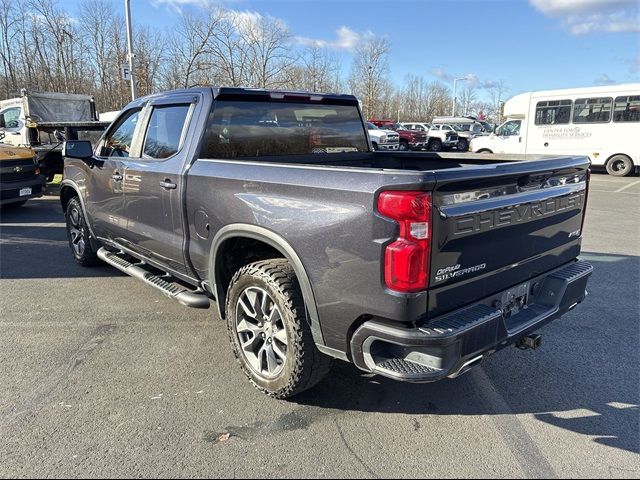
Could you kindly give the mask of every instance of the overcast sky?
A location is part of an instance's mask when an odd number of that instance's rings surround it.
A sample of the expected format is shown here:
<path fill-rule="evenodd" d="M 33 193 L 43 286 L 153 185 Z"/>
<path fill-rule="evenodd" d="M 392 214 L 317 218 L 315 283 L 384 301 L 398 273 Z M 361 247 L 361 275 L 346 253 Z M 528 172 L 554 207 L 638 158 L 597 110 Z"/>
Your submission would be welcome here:
<path fill-rule="evenodd" d="M 501 79 L 508 85 L 510 95 L 525 91 L 545 89 L 634 82 L 640 81 L 640 2 L 633 0 L 494 0 L 490 1 L 368 0 L 131 0 L 134 22 L 160 26 L 172 25 L 178 12 L 197 12 L 206 4 L 219 4 L 247 15 L 264 15 L 279 18 L 287 25 L 296 44 L 318 44 L 339 56 L 347 74 L 355 46 L 368 36 L 386 36 L 391 42 L 390 66 L 393 82 L 400 84 L 408 73 L 423 75 L 430 79 L 439 79 L 450 85 L 453 77 L 466 77 L 481 90 Z M 116 9 L 123 9 L 124 0 L 112 0 Z"/>

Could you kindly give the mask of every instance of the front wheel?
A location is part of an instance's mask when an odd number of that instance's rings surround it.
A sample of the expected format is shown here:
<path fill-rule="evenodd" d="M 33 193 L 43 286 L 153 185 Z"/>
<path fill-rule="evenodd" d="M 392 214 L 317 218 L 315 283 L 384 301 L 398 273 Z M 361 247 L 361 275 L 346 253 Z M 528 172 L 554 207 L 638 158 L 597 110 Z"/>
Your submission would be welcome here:
<path fill-rule="evenodd" d="M 90 235 L 88 227 L 86 223 L 82 206 L 78 197 L 74 197 L 68 203 L 65 214 L 67 234 L 70 247 L 73 255 L 76 262 L 83 266 L 94 266 L 100 262 L 90 240 Z"/>
<path fill-rule="evenodd" d="M 442 144 L 441 140 L 437 139 L 431 141 L 428 146 L 428 150 L 434 152 L 438 152 L 442 151 Z"/>
<path fill-rule="evenodd" d="M 410 149 L 408 143 L 405 141 L 401 141 L 399 144 L 399 150 L 402 151 L 409 151 Z"/>
<path fill-rule="evenodd" d="M 307 319 L 305 306 L 298 282 L 293 269 L 285 259 L 272 259 L 246 265 L 235 274 L 229 286 L 225 309 L 228 329 L 233 351 L 245 374 L 258 389 L 270 396 L 281 399 L 291 397 L 313 387 L 328 373 L 332 359 L 320 353 L 315 345 Z"/>
<path fill-rule="evenodd" d="M 468 149 L 468 141 L 465 139 L 459 139 L 457 143 L 456 147 L 458 151 L 467 151 Z"/>
<path fill-rule="evenodd" d="M 613 176 L 626 176 L 632 173 L 633 169 L 633 163 L 630 158 L 625 155 L 615 155 L 607 162 L 606 167 L 607 173 Z"/>

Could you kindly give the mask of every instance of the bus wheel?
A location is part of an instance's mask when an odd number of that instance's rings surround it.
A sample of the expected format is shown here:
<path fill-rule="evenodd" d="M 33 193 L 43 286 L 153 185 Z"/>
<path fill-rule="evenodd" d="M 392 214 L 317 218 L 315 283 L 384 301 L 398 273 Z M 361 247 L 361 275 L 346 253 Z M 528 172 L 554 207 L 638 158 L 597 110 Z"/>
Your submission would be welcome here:
<path fill-rule="evenodd" d="M 615 176 L 624 176 L 628 175 L 633 172 L 634 168 L 633 163 L 629 157 L 625 155 L 620 154 L 614 156 L 609 159 L 606 165 L 606 169 L 608 174 Z"/>

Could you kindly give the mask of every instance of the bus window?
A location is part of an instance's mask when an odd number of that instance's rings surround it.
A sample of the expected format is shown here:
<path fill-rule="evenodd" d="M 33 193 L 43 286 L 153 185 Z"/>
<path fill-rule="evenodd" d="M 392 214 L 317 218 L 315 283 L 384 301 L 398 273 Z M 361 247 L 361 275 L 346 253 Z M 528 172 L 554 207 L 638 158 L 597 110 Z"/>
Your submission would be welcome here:
<path fill-rule="evenodd" d="M 554 101 L 542 101 L 537 103 L 536 108 L 535 123 L 536 125 L 569 124 L 571 117 L 571 100 L 556 100 Z"/>
<path fill-rule="evenodd" d="M 617 97 L 615 100 L 615 104 L 613 120 L 615 122 L 640 122 L 640 98 L 639 94 L 634 96 L 627 96 Z"/>
<path fill-rule="evenodd" d="M 573 123 L 605 123 L 610 121 L 612 108 L 612 98 L 584 98 L 575 100 L 573 116 Z"/>

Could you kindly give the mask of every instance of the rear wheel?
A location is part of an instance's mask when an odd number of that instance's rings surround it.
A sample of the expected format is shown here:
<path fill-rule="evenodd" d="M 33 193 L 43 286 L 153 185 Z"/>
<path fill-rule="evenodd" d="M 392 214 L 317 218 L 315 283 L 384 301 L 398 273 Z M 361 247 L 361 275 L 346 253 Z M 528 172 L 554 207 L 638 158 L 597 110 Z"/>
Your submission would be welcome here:
<path fill-rule="evenodd" d="M 438 152 L 442 151 L 442 144 L 441 140 L 437 139 L 435 139 L 430 142 L 428 146 L 428 150 L 434 152 Z"/>
<path fill-rule="evenodd" d="M 245 374 L 258 389 L 270 396 L 281 399 L 291 397 L 313 387 L 328 373 L 333 359 L 320 353 L 315 345 L 307 319 L 303 298 L 293 269 L 285 259 L 273 259 L 253 263 L 241 268 L 234 276 L 229 287 L 225 309 L 228 329 L 233 351 Z"/>
<path fill-rule="evenodd" d="M 78 197 L 73 197 L 69 202 L 65 213 L 67 234 L 70 247 L 73 255 L 76 262 L 83 266 L 94 266 L 100 262 L 93 247 L 90 240 L 90 235 L 83 211 L 82 206 Z"/>
<path fill-rule="evenodd" d="M 607 162 L 606 167 L 607 173 L 614 176 L 625 176 L 630 174 L 633 172 L 634 168 L 633 162 L 631 160 L 628 156 L 620 154 L 614 156 Z"/>

